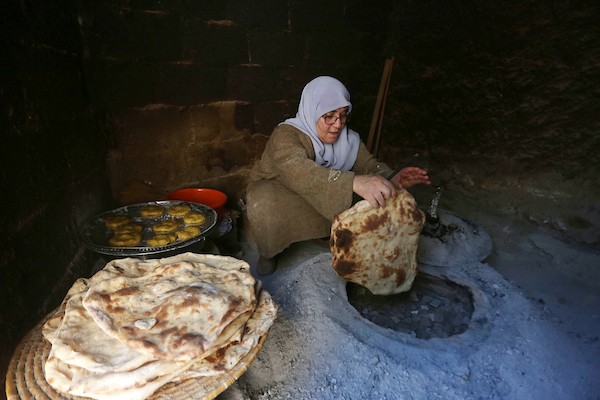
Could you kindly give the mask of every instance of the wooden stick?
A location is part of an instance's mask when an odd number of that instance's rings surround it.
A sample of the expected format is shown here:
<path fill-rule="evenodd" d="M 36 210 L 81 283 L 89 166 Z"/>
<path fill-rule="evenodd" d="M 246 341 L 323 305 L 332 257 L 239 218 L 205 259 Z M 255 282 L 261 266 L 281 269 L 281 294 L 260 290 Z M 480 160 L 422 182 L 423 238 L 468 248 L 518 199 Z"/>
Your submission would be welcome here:
<path fill-rule="evenodd" d="M 380 136 L 382 127 L 383 113 L 385 106 L 385 102 L 387 98 L 387 93 L 391 76 L 391 71 L 393 64 L 394 58 L 388 59 L 385 62 L 377 98 L 372 119 L 371 125 L 367 142 L 367 149 L 375 155 L 374 150 L 376 153 L 380 140 Z M 377 137 L 375 138 L 376 133 L 377 133 Z M 375 149 L 374 146 L 374 140 L 375 142 Z"/>
<path fill-rule="evenodd" d="M 379 157 L 379 150 L 381 141 L 382 133 L 382 129 L 386 104 L 387 104 L 387 99 L 392 73 L 394 58 L 392 58 L 385 61 L 389 64 L 388 71 L 388 75 L 385 81 L 385 88 L 380 111 L 378 127 L 376 138 L 374 153 L 373 154 L 377 157 Z"/>
<path fill-rule="evenodd" d="M 384 67 L 380 84 L 377 98 L 373 114 L 368 138 L 367 143 L 367 148 L 371 153 L 373 149 L 373 141 L 376 130 L 377 124 L 379 117 L 381 104 L 383 100 L 383 93 L 385 89 L 385 81 L 388 75 L 388 68 L 389 68 L 387 60 L 385 61 Z"/>

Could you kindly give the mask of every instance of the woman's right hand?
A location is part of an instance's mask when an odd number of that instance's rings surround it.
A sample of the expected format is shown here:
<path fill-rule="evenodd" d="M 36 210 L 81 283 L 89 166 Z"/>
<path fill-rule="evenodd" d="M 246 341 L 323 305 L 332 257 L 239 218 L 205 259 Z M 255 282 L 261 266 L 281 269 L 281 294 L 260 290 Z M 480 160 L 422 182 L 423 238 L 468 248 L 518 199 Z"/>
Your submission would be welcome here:
<path fill-rule="evenodd" d="M 385 205 L 385 201 L 392 196 L 396 194 L 396 190 L 391 182 L 379 175 L 355 175 L 353 182 L 353 191 L 371 204 L 375 208 Z"/>

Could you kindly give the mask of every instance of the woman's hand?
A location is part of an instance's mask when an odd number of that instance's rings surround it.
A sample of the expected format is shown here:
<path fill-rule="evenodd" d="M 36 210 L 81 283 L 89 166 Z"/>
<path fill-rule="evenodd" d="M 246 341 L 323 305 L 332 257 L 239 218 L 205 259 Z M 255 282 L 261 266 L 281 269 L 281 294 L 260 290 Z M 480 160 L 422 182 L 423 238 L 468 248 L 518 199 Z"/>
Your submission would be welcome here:
<path fill-rule="evenodd" d="M 415 185 L 420 184 L 431 184 L 427 171 L 424 170 L 418 167 L 405 167 L 398 172 L 395 176 L 391 178 L 391 181 L 399 185 L 404 188 L 408 188 Z"/>
<path fill-rule="evenodd" d="M 378 208 L 380 206 L 384 206 L 387 199 L 396 194 L 394 186 L 391 182 L 379 175 L 355 175 L 353 182 L 353 191 L 371 204 L 374 208 Z"/>

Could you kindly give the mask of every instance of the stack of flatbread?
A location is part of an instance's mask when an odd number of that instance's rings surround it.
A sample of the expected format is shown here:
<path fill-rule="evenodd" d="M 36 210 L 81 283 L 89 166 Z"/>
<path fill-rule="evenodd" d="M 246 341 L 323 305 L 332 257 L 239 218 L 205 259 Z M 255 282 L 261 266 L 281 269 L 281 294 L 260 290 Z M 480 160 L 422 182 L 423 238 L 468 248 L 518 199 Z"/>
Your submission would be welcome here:
<path fill-rule="evenodd" d="M 368 288 L 375 295 L 390 295 L 408 291 L 412 286 L 417 270 L 416 254 L 418 246 L 419 236 L 425 220 L 425 213 L 419 209 L 413 196 L 403 188 L 396 188 L 396 195 L 387 200 L 385 206 L 374 209 L 367 200 L 362 200 L 335 217 L 332 224 L 330 245 L 331 245 L 333 269 L 344 279 Z"/>
<path fill-rule="evenodd" d="M 64 394 L 99 399 L 145 399 L 165 384 L 193 378 L 219 375 L 232 368 L 257 345 L 261 337 L 267 333 L 277 314 L 277 306 L 269 295 L 250 274 L 248 263 L 231 257 L 202 254 L 186 253 L 174 257 L 145 261 L 129 258 L 112 261 L 89 279 L 80 279 L 76 281 L 55 313 L 43 326 L 42 333 L 52 346 L 44 368 L 45 378 L 52 387 Z"/>

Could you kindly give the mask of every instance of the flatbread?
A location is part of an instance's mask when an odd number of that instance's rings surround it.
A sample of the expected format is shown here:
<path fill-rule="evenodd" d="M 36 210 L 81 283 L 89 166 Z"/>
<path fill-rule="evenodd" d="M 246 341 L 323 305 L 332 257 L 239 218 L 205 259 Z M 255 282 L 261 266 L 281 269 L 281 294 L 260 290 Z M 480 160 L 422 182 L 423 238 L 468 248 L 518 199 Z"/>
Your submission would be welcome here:
<path fill-rule="evenodd" d="M 276 319 L 277 313 L 277 307 L 268 292 L 262 290 L 259 297 L 259 301 L 256 309 L 236 339 L 215 350 L 206 357 L 188 361 L 151 360 L 128 371 L 112 371 L 108 368 L 98 371 L 92 371 L 64 362 L 51 352 L 45 366 L 46 378 L 53 387 L 63 393 L 103 400 L 109 399 L 138 400 L 147 398 L 159 388 L 169 382 L 180 382 L 191 378 L 204 379 L 221 374 L 231 369 L 258 344 L 262 336 L 266 334 Z"/>
<path fill-rule="evenodd" d="M 71 395 L 102 400 L 142 400 L 147 398 L 159 388 L 164 385 L 189 368 L 193 361 L 159 361 L 155 360 L 144 364 L 135 369 L 128 371 L 98 373 L 65 363 L 56 356 L 50 355 L 45 364 L 45 376 L 48 383 L 59 392 Z"/>
<path fill-rule="evenodd" d="M 249 319 L 241 332 L 240 337 L 233 340 L 194 362 L 185 373 L 177 378 L 182 380 L 193 378 L 218 375 L 232 368 L 247 354 L 257 345 L 261 337 L 267 333 L 269 329 L 276 319 L 278 310 L 277 306 L 269 293 L 265 290 L 260 290 L 258 302 L 255 311 Z"/>
<path fill-rule="evenodd" d="M 385 207 L 374 208 L 365 200 L 361 200 L 349 209 L 336 216 L 332 224 L 330 243 L 333 258 L 332 267 L 345 280 L 359 284 L 369 289 L 373 294 L 386 295 L 404 292 L 410 289 L 416 274 L 417 263 L 416 258 L 419 236 L 425 220 L 425 213 L 419 209 L 413 196 L 405 189 L 397 188 L 397 194 L 386 201 Z"/>
<path fill-rule="evenodd" d="M 63 312 L 48 320 L 42 328 L 42 334 L 52 345 L 49 357 L 54 357 L 68 364 L 99 373 L 128 371 L 153 360 L 151 356 L 133 350 L 116 339 L 108 335 L 97 326 L 83 307 L 82 300 L 89 287 L 89 282 L 84 279 L 78 279 L 67 294 L 63 307 Z"/>
<path fill-rule="evenodd" d="M 277 307 L 267 292 L 261 289 L 257 298 L 260 284 L 251 277 L 248 263 L 232 257 L 186 253 L 178 256 L 157 260 L 142 261 L 135 259 L 113 260 L 91 278 L 77 280 L 67 294 L 59 307 L 42 328 L 42 334 L 52 345 L 44 370 L 46 379 L 51 386 L 62 393 L 101 400 L 114 399 L 142 400 L 148 397 L 163 385 L 193 377 L 199 379 L 221 374 L 232 368 L 257 345 L 261 336 L 265 335 L 276 318 Z M 181 357 L 168 357 L 158 359 L 151 354 L 135 350 L 122 338 L 117 339 L 101 329 L 83 304 L 83 300 L 95 287 L 95 292 L 107 286 L 114 289 L 117 282 L 144 284 L 149 283 L 143 277 L 154 276 L 155 295 L 161 296 L 165 290 L 173 287 L 163 279 L 174 281 L 184 289 L 194 286 L 188 275 L 198 271 L 203 273 L 196 282 L 203 288 L 205 281 L 216 291 L 225 289 L 213 284 L 214 279 L 229 282 L 220 286 L 251 288 L 251 293 L 244 289 L 240 290 L 240 302 L 248 301 L 253 304 L 249 312 L 240 312 L 237 317 L 223 315 L 220 320 L 206 318 L 206 323 L 219 326 L 221 321 L 234 319 L 221 330 L 221 336 L 199 357 L 181 360 L 172 359 Z M 112 306 L 113 315 L 127 314 L 138 315 L 139 307 L 124 307 L 123 298 L 127 297 L 122 291 Z M 138 329 L 149 331 L 158 324 L 143 318 L 136 320 Z M 125 286 L 120 289 L 130 293 L 132 286 Z M 177 322 L 186 321 L 178 319 L 181 314 L 172 315 Z M 211 310 L 204 310 L 207 314 L 214 315 Z M 181 331 L 170 333 L 176 337 Z M 193 328 L 203 323 L 198 320 Z M 209 269 L 218 271 L 211 275 Z M 101 292 L 108 296 L 115 294 Z M 228 298 L 230 292 L 223 297 Z"/>
<path fill-rule="evenodd" d="M 119 276 L 104 280 L 90 287 L 83 300 L 83 305 L 94 321 L 104 332 L 135 350 L 152 356 L 158 359 L 179 360 L 189 360 L 201 356 L 213 347 L 225 342 L 233 333 L 246 323 L 256 306 L 255 279 L 247 272 L 219 268 L 219 262 L 224 265 L 231 257 L 213 256 L 212 266 L 203 262 L 183 261 L 164 263 L 159 260 L 142 261 L 130 259 L 132 264 L 139 264 L 150 271 L 137 277 Z"/>

